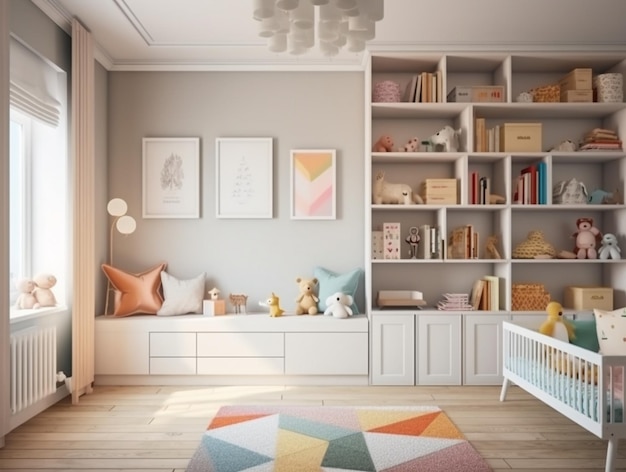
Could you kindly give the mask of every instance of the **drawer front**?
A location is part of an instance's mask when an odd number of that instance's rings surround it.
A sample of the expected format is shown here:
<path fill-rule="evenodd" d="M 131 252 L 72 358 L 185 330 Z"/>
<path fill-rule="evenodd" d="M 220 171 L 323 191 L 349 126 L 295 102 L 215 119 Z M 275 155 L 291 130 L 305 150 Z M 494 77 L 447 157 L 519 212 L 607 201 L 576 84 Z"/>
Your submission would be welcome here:
<path fill-rule="evenodd" d="M 129 331 L 100 331 L 96 329 L 95 336 L 95 375 L 145 375 L 149 373 L 149 338 L 147 332 Z"/>
<path fill-rule="evenodd" d="M 196 375 L 196 357 L 150 357 L 150 375 Z"/>
<path fill-rule="evenodd" d="M 240 357 L 198 357 L 197 362 L 198 369 L 197 372 L 200 375 L 284 375 L 284 358 L 280 357 L 267 358 L 259 357 L 242 358 Z"/>
<path fill-rule="evenodd" d="M 286 375 L 367 375 L 369 363 L 368 333 L 286 333 L 285 371 Z"/>
<path fill-rule="evenodd" d="M 150 357 L 196 357 L 196 333 L 190 332 L 150 332 Z"/>
<path fill-rule="evenodd" d="M 199 357 L 284 357 L 284 333 L 238 333 L 224 332 L 222 333 L 198 333 L 198 348 L 197 352 Z"/>

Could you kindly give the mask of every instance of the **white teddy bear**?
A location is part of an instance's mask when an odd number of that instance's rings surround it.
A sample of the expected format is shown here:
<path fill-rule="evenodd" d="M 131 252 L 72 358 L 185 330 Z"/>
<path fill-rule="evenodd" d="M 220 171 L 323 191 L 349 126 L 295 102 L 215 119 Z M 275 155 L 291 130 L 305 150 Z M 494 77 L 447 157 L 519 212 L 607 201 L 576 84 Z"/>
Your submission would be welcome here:
<path fill-rule="evenodd" d="M 324 315 L 331 315 L 337 318 L 347 318 L 353 315 L 351 307 L 354 301 L 352 296 L 345 294 L 341 292 L 337 292 L 327 298 L 326 301 L 327 308 L 324 312 Z"/>

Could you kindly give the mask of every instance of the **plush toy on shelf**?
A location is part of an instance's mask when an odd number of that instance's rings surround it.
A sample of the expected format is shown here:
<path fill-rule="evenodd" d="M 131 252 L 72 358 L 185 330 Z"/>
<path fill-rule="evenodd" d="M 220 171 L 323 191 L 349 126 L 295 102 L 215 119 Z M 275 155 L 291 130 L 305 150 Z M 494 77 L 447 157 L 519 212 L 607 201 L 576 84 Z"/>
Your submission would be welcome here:
<path fill-rule="evenodd" d="M 621 259 L 621 250 L 618 245 L 617 237 L 611 233 L 605 233 L 602 238 L 601 246 L 598 252 L 599 259 Z"/>
<path fill-rule="evenodd" d="M 327 298 L 326 303 L 327 307 L 323 315 L 329 316 L 331 315 L 336 318 L 344 319 L 354 315 L 351 306 L 354 301 L 352 296 L 341 292 L 337 292 Z"/>
<path fill-rule="evenodd" d="M 372 150 L 374 152 L 392 152 L 394 147 L 394 142 L 390 135 L 382 135 L 374 144 Z"/>
<path fill-rule="evenodd" d="M 599 229 L 593 226 L 593 218 L 579 218 L 576 222 L 577 230 L 572 236 L 576 239 L 574 251 L 578 259 L 597 259 L 597 250 L 596 248 L 602 239 L 602 234 Z"/>
<path fill-rule="evenodd" d="M 431 136 L 430 136 L 429 140 L 437 151 L 437 146 L 443 146 L 443 152 L 457 152 L 459 149 L 459 138 L 461 134 L 461 129 L 456 130 L 447 124 L 446 126 Z"/>
<path fill-rule="evenodd" d="M 314 290 L 318 283 L 317 278 L 305 279 L 298 277 L 296 279 L 300 292 L 296 300 L 296 315 L 306 314 L 315 315 L 318 313 L 318 305 L 319 299 L 316 295 Z"/>
<path fill-rule="evenodd" d="M 21 292 L 16 301 L 15 307 L 19 309 L 30 309 L 34 308 L 37 301 L 33 293 L 36 287 L 35 283 L 32 279 L 22 278 L 16 282 L 16 288 Z"/>
<path fill-rule="evenodd" d="M 270 313 L 269 311 L 270 317 L 281 317 L 285 311 L 280 307 L 280 300 L 278 296 L 274 292 L 273 291 L 264 304 L 260 303 L 263 306 L 269 307 Z"/>
<path fill-rule="evenodd" d="M 405 145 L 398 148 L 397 151 L 402 152 L 414 152 L 418 151 L 419 147 L 419 141 L 417 137 L 412 137 Z"/>
<path fill-rule="evenodd" d="M 415 203 L 423 203 L 422 199 L 418 194 L 414 194 L 411 188 L 408 184 L 394 183 L 387 182 L 385 179 L 385 173 L 380 171 L 376 174 L 373 186 L 373 204 L 400 204 L 409 205 Z"/>
<path fill-rule="evenodd" d="M 551 301 L 547 305 L 546 310 L 548 317 L 542 324 L 539 329 L 541 333 L 568 343 L 575 338 L 574 329 L 573 325 L 568 320 L 563 317 L 563 307 L 559 302 Z"/>
<path fill-rule="evenodd" d="M 33 308 L 50 307 L 56 306 L 57 303 L 54 294 L 51 289 L 57 282 L 55 275 L 43 273 L 36 276 L 34 279 L 36 286 L 33 293 L 36 300 L 36 302 Z"/>

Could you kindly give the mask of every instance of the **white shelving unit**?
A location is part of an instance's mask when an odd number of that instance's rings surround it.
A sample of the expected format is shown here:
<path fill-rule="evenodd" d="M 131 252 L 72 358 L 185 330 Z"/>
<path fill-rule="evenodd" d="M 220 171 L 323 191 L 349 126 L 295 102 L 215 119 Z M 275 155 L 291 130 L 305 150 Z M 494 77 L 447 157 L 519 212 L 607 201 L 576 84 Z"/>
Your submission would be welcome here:
<path fill-rule="evenodd" d="M 592 52 L 572 53 L 455 53 L 451 54 L 372 52 L 366 72 L 366 149 L 384 134 L 390 135 L 399 147 L 415 136 L 424 140 L 446 125 L 462 129 L 459 152 L 368 152 L 366 170 L 366 290 L 367 312 L 372 322 L 370 375 L 372 384 L 500 384 L 500 322 L 526 314 L 535 318 L 543 312 L 512 312 L 512 283 L 543 283 L 553 299 L 562 300 L 564 287 L 571 285 L 598 285 L 614 287 L 614 306 L 626 306 L 626 254 L 622 260 L 512 259 L 512 251 L 533 230 L 541 230 L 555 249 L 573 251 L 577 217 L 591 217 L 600 231 L 617 234 L 621 247 L 626 249 L 626 205 L 568 205 L 552 204 L 552 184 L 575 177 L 590 189 L 618 190 L 626 196 L 626 152 L 618 151 L 547 152 L 566 138 L 576 142 L 592 128 L 613 128 L 623 140 L 626 136 L 626 103 L 516 103 L 515 98 L 523 91 L 557 82 L 574 68 L 592 68 L 594 74 L 620 71 L 626 76 L 626 52 Z M 446 241 L 452 229 L 471 223 L 480 236 L 478 259 L 409 259 L 407 244 L 402 243 L 402 260 L 373 260 L 371 230 L 381 229 L 384 222 L 400 222 L 402 242 L 412 226 L 437 225 Z M 372 181 L 378 171 L 384 171 L 386 181 L 409 184 L 416 193 L 426 178 L 457 178 L 459 205 L 372 205 Z M 474 121 L 478 117 L 485 118 L 487 128 L 511 122 L 541 122 L 543 151 L 526 153 L 474 152 Z M 378 81 L 394 80 L 404 88 L 416 73 L 440 71 L 443 79 L 443 101 L 439 103 L 372 103 L 370 90 Z M 442 312 L 433 308 L 446 292 L 470 293 L 473 282 L 487 274 L 500 277 L 500 299 L 497 311 Z M 547 167 L 547 204 L 521 205 L 513 203 L 513 185 L 522 168 L 543 161 Z M 506 99 L 505 103 L 446 103 L 446 94 L 459 85 L 504 85 Z M 421 310 L 380 309 L 375 302 L 379 290 L 419 290 L 429 305 Z M 471 205 L 469 176 L 473 171 L 490 178 L 493 193 L 505 196 L 505 204 Z M 497 234 L 502 260 L 489 259 L 483 245 L 487 235 Z M 439 318 L 447 321 L 447 330 L 431 325 Z"/>

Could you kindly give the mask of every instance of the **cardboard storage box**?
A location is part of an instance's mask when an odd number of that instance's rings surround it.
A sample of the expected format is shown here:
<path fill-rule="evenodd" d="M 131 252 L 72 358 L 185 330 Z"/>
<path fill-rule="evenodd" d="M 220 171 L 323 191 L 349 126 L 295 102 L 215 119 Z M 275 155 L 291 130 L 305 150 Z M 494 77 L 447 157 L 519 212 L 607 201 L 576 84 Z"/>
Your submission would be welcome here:
<path fill-rule="evenodd" d="M 564 292 L 564 308 L 572 308 L 578 310 L 590 310 L 595 308 L 609 311 L 613 311 L 613 289 L 609 287 L 589 286 L 567 286 Z"/>
<path fill-rule="evenodd" d="M 457 196 L 458 192 L 457 179 L 427 179 L 421 184 L 420 195 L 426 204 L 457 204 L 458 200 Z"/>
<path fill-rule="evenodd" d="M 456 86 L 447 96 L 447 102 L 461 102 L 465 103 L 470 102 L 505 102 L 504 86 Z"/>
<path fill-rule="evenodd" d="M 593 102 L 593 90 L 589 89 L 590 90 L 561 90 L 561 102 L 578 102 L 576 103 L 585 102 Z"/>
<path fill-rule="evenodd" d="M 592 68 L 576 68 L 559 81 L 561 91 L 568 90 L 585 90 L 592 89 Z"/>
<path fill-rule="evenodd" d="M 500 128 L 500 152 L 541 152 L 542 148 L 542 123 L 504 123 Z"/>

